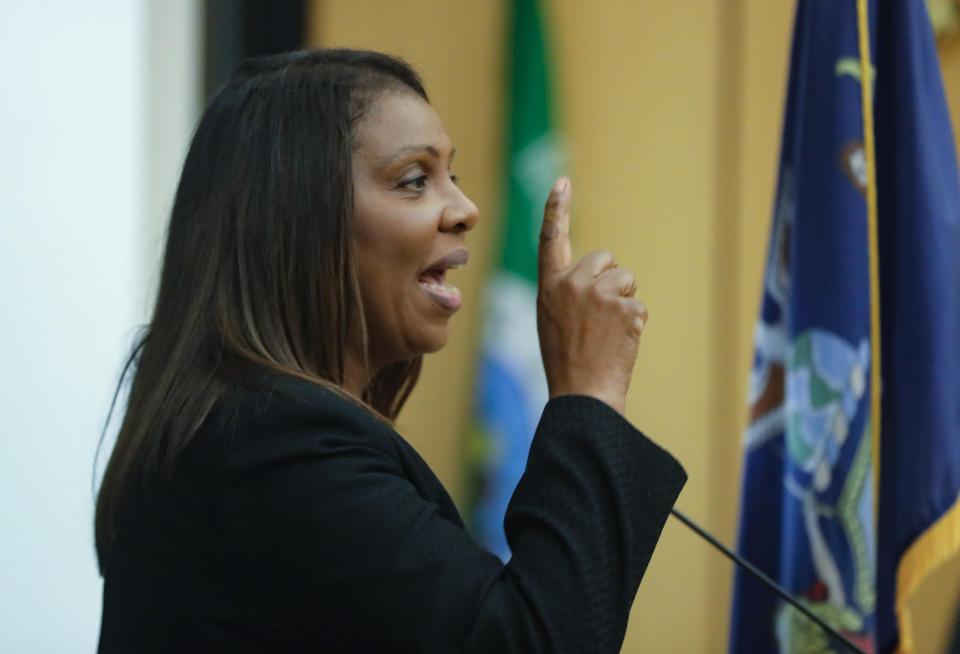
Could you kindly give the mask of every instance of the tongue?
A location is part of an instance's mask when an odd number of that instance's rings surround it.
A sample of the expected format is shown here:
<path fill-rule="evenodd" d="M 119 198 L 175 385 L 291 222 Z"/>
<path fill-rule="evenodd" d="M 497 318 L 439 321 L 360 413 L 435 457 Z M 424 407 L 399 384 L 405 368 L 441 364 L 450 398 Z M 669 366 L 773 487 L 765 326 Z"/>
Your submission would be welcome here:
<path fill-rule="evenodd" d="M 441 271 L 432 270 L 434 271 L 426 271 L 419 276 L 418 280 L 425 283 L 444 284 L 444 273 Z"/>

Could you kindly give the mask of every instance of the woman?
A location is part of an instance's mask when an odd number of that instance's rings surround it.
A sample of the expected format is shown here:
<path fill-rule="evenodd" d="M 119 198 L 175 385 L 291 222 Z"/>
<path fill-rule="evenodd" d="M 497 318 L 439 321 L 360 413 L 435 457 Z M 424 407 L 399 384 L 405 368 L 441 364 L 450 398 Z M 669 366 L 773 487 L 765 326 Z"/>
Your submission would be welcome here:
<path fill-rule="evenodd" d="M 467 263 L 466 234 L 478 221 L 477 209 L 460 191 L 450 170 L 454 150 L 415 72 L 398 60 L 372 52 L 322 49 L 254 60 L 244 65 L 207 108 L 190 146 L 172 213 L 158 297 L 150 326 L 133 359 L 135 370 L 126 414 L 100 490 L 96 516 L 97 550 L 105 583 L 100 652 L 617 652 L 635 592 L 685 474 L 670 456 L 632 428 L 621 415 L 646 311 L 634 298 L 634 278 L 601 252 L 572 265 L 568 233 L 569 181 L 561 178 L 548 199 L 541 243 L 539 331 L 551 396 L 504 524 L 514 556 L 507 566 L 471 541 L 449 496 L 416 452 L 390 426 L 416 382 L 423 354 L 441 349 L 462 297 L 445 279 L 445 271 Z"/>

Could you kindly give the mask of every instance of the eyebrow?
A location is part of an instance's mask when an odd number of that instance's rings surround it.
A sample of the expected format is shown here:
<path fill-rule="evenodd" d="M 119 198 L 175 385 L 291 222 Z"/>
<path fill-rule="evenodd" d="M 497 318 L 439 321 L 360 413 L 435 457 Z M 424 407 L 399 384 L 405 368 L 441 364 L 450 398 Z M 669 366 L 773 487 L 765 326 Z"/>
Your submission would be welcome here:
<path fill-rule="evenodd" d="M 434 146 L 427 144 L 413 144 L 404 146 L 391 155 L 382 160 L 380 163 L 381 168 L 389 166 L 390 164 L 408 154 L 418 152 L 426 152 L 436 159 L 440 159 L 440 153 Z M 451 161 L 456 153 L 456 148 L 452 148 L 449 157 Z"/>

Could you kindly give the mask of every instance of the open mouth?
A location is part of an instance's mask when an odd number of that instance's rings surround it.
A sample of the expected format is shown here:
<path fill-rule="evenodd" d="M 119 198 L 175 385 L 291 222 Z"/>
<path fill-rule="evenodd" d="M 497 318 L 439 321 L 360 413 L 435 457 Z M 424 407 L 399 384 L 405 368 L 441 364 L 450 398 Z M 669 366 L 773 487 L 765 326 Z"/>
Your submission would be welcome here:
<path fill-rule="evenodd" d="M 447 255 L 419 274 L 417 281 L 419 286 L 439 305 L 447 311 L 453 312 L 459 309 L 462 304 L 461 290 L 446 281 L 446 274 L 448 270 L 458 268 L 466 263 L 468 256 L 466 249 L 459 249 Z"/>

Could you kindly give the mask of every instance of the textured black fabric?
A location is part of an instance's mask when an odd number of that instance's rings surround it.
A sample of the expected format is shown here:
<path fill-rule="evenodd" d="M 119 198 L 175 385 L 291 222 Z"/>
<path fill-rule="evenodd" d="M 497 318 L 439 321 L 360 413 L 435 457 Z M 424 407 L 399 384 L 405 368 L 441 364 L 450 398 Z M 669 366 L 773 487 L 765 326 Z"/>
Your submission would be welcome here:
<path fill-rule="evenodd" d="M 201 652 L 617 652 L 622 645 L 629 609 L 665 521 L 686 477 L 679 464 L 601 401 L 579 395 L 549 401 L 533 442 L 527 469 L 511 501 L 505 524 L 514 558 L 507 565 L 471 541 L 448 494 L 415 450 L 389 427 L 330 391 L 302 381 L 274 379 L 268 387 L 250 388 L 214 413 L 181 458 L 171 480 L 154 483 L 131 497 L 116 542 L 106 557 L 100 653 Z"/>

